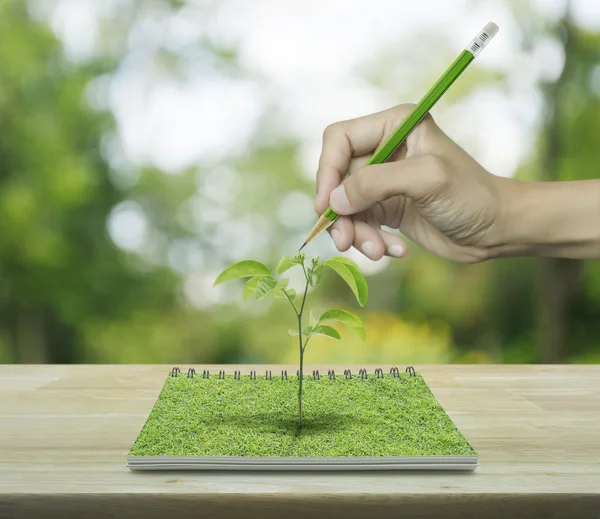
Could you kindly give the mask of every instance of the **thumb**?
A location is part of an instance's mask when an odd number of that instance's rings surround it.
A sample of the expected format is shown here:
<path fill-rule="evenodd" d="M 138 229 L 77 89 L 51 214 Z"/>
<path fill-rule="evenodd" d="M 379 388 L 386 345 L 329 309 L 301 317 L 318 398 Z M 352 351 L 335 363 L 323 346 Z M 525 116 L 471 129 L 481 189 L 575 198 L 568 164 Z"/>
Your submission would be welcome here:
<path fill-rule="evenodd" d="M 338 187 L 331 192 L 330 199 L 330 206 L 337 213 L 341 215 L 351 215 L 367 209 L 376 203 L 386 200 L 394 196 L 400 195 L 417 200 L 425 198 L 446 185 L 448 180 L 448 170 L 445 165 L 445 161 L 438 156 L 424 155 L 388 163 L 366 166 L 358 170 L 350 176 Z"/>

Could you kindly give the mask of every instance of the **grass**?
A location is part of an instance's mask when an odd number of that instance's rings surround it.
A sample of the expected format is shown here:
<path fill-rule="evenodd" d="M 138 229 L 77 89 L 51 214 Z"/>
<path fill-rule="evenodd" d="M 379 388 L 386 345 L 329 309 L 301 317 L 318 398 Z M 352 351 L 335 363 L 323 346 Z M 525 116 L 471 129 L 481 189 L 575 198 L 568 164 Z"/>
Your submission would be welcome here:
<path fill-rule="evenodd" d="M 214 374 L 209 380 L 198 377 L 191 379 L 182 374 L 177 377 L 168 377 L 157 401 L 130 452 L 130 456 L 235 456 L 258 457 L 301 457 L 471 455 L 477 454 L 443 410 L 420 375 L 413 378 L 402 372 L 399 379 L 387 374 L 381 380 L 370 374 L 366 381 L 354 376 L 350 381 L 338 376 L 336 380 L 323 379 L 304 378 L 304 427 L 298 427 L 297 406 L 297 378 L 267 380 L 263 376 L 251 381 L 247 376 L 236 381 L 231 375 L 220 381 Z"/>

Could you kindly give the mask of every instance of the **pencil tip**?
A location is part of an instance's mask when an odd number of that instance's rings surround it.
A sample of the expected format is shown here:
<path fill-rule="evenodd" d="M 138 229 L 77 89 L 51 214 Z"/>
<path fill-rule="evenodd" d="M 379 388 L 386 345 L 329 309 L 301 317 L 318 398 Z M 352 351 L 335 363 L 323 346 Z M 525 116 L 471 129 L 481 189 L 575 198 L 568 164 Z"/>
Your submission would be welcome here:
<path fill-rule="evenodd" d="M 306 242 L 299 248 L 299 253 L 307 244 Z"/>

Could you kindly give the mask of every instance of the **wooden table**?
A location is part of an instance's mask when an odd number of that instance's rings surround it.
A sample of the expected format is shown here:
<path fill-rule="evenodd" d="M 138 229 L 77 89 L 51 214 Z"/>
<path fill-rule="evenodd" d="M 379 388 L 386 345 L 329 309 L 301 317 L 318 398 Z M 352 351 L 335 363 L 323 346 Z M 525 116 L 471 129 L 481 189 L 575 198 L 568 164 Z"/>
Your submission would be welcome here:
<path fill-rule="evenodd" d="M 4 366 L 0 366 L 0 517 L 137 517 L 141 518 L 190 517 L 322 517 L 367 518 L 384 517 L 461 518 L 538 517 L 600 518 L 600 366 L 456 366 L 414 366 L 420 371 L 447 412 L 479 453 L 481 466 L 473 473 L 248 473 L 131 473 L 125 466 L 126 456 L 156 399 L 170 366 Z M 193 366 L 198 370 L 207 367 L 213 372 L 220 366 Z M 265 366 L 241 366 L 245 372 Z M 227 366 L 228 373 L 240 366 Z"/>

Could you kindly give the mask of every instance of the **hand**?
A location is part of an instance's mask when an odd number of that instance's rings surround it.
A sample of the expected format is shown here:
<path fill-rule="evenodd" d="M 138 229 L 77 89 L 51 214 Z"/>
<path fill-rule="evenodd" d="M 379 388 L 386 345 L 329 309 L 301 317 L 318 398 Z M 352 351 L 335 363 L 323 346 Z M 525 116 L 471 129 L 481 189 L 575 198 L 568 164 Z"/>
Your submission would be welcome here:
<path fill-rule="evenodd" d="M 352 245 L 372 260 L 378 260 L 384 255 L 403 258 L 408 248 L 400 235 L 383 230 L 382 226 L 398 229 L 402 234 L 436 255 L 460 263 L 474 263 L 490 258 L 490 250 L 503 242 L 505 190 L 509 188 L 509 180 L 492 175 L 442 132 L 429 114 L 425 117 L 385 164 L 362 167 L 370 156 L 410 112 L 412 105 L 401 105 L 389 110 L 329 126 L 325 131 L 317 178 L 317 195 L 315 209 L 319 215 L 330 205 L 340 216 L 329 230 L 339 251 L 347 251 Z"/>

